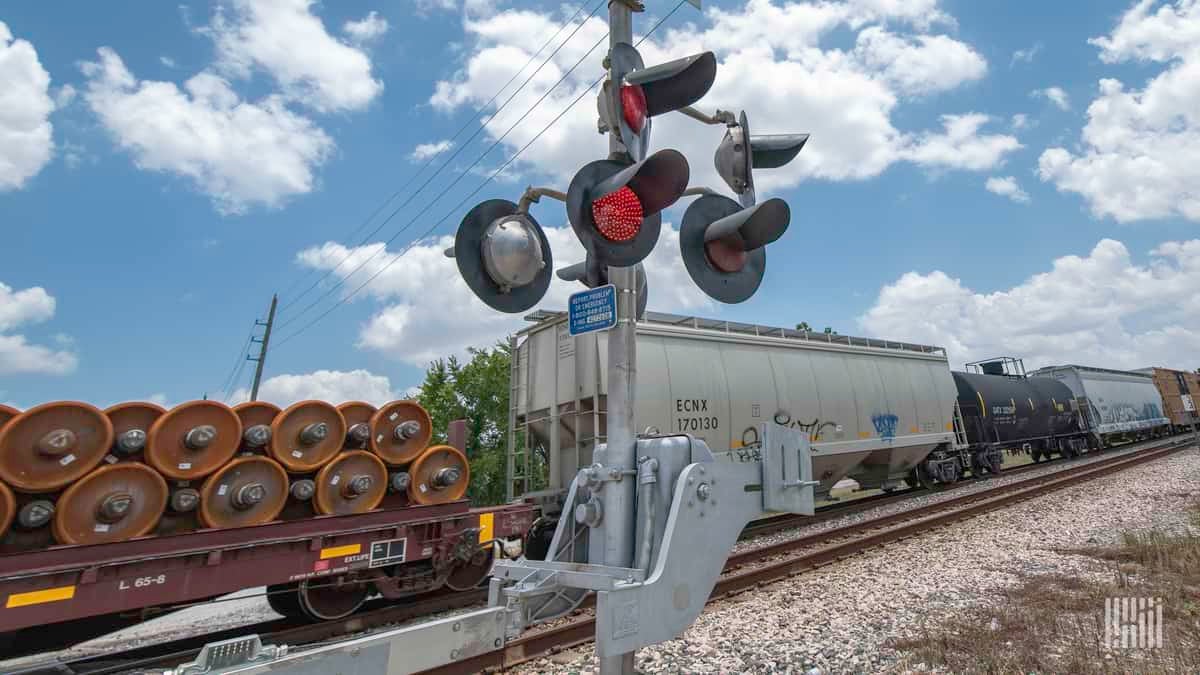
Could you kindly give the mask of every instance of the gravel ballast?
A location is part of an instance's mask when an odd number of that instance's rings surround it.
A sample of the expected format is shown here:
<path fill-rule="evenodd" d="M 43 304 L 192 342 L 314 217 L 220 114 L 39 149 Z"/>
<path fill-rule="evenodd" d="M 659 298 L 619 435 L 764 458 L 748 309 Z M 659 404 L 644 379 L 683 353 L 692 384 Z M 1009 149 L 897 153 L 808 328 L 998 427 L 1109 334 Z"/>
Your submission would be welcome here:
<path fill-rule="evenodd" d="M 1016 583 L 1027 574 L 1060 574 L 1096 578 L 1109 573 L 1102 563 L 1086 556 L 1057 553 L 1055 550 L 1117 543 L 1122 531 L 1155 528 L 1176 531 L 1189 527 L 1184 510 L 1200 491 L 1200 458 L 1194 448 L 1181 453 L 962 522 L 956 526 L 916 537 L 710 605 L 682 637 L 638 651 L 636 662 L 639 673 L 819 673 L 909 672 L 913 666 L 899 667 L 899 654 L 885 646 L 894 638 L 917 636 L 923 625 L 931 625 L 968 606 L 993 601 L 990 591 Z M 526 664 L 513 673 L 596 673 L 594 652 L 590 645 Z M 875 510 L 848 517 L 862 519 L 880 515 Z M 825 529 L 845 524 L 826 522 L 815 527 Z M 885 506 L 880 511 L 913 507 Z M 746 545 L 762 545 L 763 538 Z M 794 532 L 771 537 L 797 536 Z"/>

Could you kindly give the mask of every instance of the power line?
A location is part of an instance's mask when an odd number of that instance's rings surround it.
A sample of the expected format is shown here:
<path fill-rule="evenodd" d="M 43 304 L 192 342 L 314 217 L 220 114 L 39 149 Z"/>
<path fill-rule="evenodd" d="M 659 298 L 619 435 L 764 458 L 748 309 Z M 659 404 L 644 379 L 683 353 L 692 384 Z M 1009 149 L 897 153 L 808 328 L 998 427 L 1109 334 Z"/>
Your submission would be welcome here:
<path fill-rule="evenodd" d="M 238 370 L 240 365 L 244 362 L 244 355 L 246 354 L 254 334 L 255 326 L 253 323 L 238 354 L 238 357 L 230 371 L 224 379 L 219 390 L 223 395 L 228 391 L 235 377 L 234 373 Z"/>
<path fill-rule="evenodd" d="M 406 206 L 464 150 L 505 108 L 533 79 L 607 2 L 602 0 L 595 5 L 590 13 L 544 61 L 531 73 L 466 141 L 459 145 L 457 150 L 444 161 L 426 181 L 357 245 L 362 246 L 379 232 L 398 212 Z M 495 95 L 480 109 L 486 111 L 517 78 L 569 25 L 573 24 L 583 10 L 585 5 L 581 5 L 572 17 L 562 24 L 553 36 L 547 40 Z M 351 239 L 368 223 L 402 192 L 408 188 L 425 169 L 431 165 L 438 156 L 434 155 L 399 189 L 380 205 L 347 239 Z M 354 249 L 350 249 L 334 267 L 329 269 L 300 294 L 287 300 L 279 311 L 284 312 L 310 292 L 351 258 Z M 466 122 L 451 139 L 452 143 L 475 121 L 482 119 L 486 113 L 482 112 Z M 311 305 L 301 311 L 301 316 L 310 309 Z M 290 291 L 284 293 L 285 299 Z"/>
<path fill-rule="evenodd" d="M 524 146 L 515 153 L 454 207 L 440 220 L 419 237 L 411 242 L 388 262 L 347 296 L 308 323 L 280 340 L 279 347 L 290 341 L 346 303 L 398 260 L 419 241 L 427 237 L 447 220 L 472 197 L 489 184 L 513 162 L 587 95 L 593 89 L 603 81 L 607 73 L 596 80 L 579 94 L 573 101 L 564 108 Z M 679 0 L 672 10 L 655 24 L 634 46 L 639 46 L 672 16 L 688 0 Z M 564 77 L 570 74 L 584 59 L 580 59 Z M 599 44 L 598 42 L 584 57 L 585 60 Z M 607 39 L 607 32 L 600 42 Z"/>
<path fill-rule="evenodd" d="M 432 199 L 407 223 L 385 242 L 383 247 L 373 253 L 314 301 L 308 305 L 300 312 L 281 324 L 280 329 L 285 328 L 295 322 L 301 317 L 331 294 L 346 281 L 382 252 L 386 251 L 386 247 L 402 234 L 455 186 L 514 130 L 560 85 L 607 39 L 607 32 L 591 48 L 510 127 L 448 185 L 442 189 L 440 193 Z M 392 213 L 393 217 L 403 205 Z"/>

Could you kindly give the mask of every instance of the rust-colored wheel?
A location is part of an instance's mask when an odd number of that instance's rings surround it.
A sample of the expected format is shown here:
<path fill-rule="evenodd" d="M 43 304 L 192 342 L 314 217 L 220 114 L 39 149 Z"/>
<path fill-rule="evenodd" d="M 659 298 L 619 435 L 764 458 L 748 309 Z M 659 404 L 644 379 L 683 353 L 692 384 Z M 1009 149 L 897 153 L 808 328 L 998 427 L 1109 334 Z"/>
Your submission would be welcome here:
<path fill-rule="evenodd" d="M 65 490 L 56 502 L 53 525 L 53 536 L 58 543 L 86 545 L 122 541 L 145 535 L 152 531 L 165 510 L 168 494 L 167 482 L 153 469 L 141 463 L 123 463 L 101 467 Z"/>
<path fill-rule="evenodd" d="M 340 451 L 346 432 L 345 420 L 334 405 L 322 401 L 308 400 L 293 404 L 280 413 L 271 424 L 270 454 L 289 471 L 299 473 L 314 471 L 328 462 Z"/>
<path fill-rule="evenodd" d="M 281 409 L 272 403 L 260 401 L 240 403 L 233 408 L 240 419 L 242 424 L 242 432 L 241 449 L 248 451 L 265 451 L 271 437 L 271 425 L 275 418 L 281 413 Z"/>
<path fill-rule="evenodd" d="M 412 462 L 427 448 L 432 437 L 432 423 L 429 413 L 415 401 L 402 400 L 388 403 L 377 411 L 371 418 L 371 430 L 370 449 L 389 465 L 398 466 Z"/>
<path fill-rule="evenodd" d="M 126 402 L 109 407 L 104 412 L 113 425 L 114 437 L 112 451 L 115 456 L 123 458 L 134 456 L 142 452 L 145 448 L 149 430 L 155 421 L 167 412 L 162 406 L 149 402 Z"/>
<path fill-rule="evenodd" d="M 430 447 L 415 460 L 409 468 L 410 481 L 408 489 L 409 498 L 414 503 L 426 505 L 433 504 L 443 504 L 461 499 L 465 494 L 469 484 L 470 474 L 469 464 L 464 454 L 456 448 L 444 444 Z"/>
<path fill-rule="evenodd" d="M 0 430 L 6 425 L 6 423 L 20 414 L 19 410 L 10 406 L 0 404 Z"/>
<path fill-rule="evenodd" d="M 332 461 L 324 466 L 317 476 L 314 505 L 318 513 L 338 515 L 363 513 L 375 509 L 386 494 L 388 479 L 387 469 L 381 460 L 373 454 L 362 450 L 352 450 L 340 454 Z"/>
<path fill-rule="evenodd" d="M 15 417 L 0 430 L 0 478 L 17 491 L 34 493 L 54 491 L 78 479 L 99 465 L 112 444 L 114 426 L 99 408 L 81 402 L 63 401 L 36 406 Z"/>
<path fill-rule="evenodd" d="M 15 496 L 8 486 L 0 481 L 0 538 L 2 538 L 7 532 L 12 523 L 17 511 Z"/>
<path fill-rule="evenodd" d="M 239 417 L 229 406 L 213 400 L 201 400 L 180 404 L 156 420 L 149 431 L 145 456 L 150 465 L 169 478 L 180 480 L 200 479 L 216 470 L 232 458 L 240 443 L 242 429 Z"/>
<path fill-rule="evenodd" d="M 260 525 L 274 520 L 286 505 L 288 493 L 288 477 L 283 468 L 275 461 L 267 457 L 251 455 L 236 458 L 205 480 L 200 492 L 199 519 L 204 526 L 210 528 L 227 528 Z"/>
<path fill-rule="evenodd" d="M 342 414 L 347 428 L 345 443 L 345 447 L 351 448 L 364 449 L 368 447 L 371 435 L 370 425 L 372 416 L 376 413 L 377 408 L 369 403 L 357 401 L 343 403 L 337 407 Z"/>

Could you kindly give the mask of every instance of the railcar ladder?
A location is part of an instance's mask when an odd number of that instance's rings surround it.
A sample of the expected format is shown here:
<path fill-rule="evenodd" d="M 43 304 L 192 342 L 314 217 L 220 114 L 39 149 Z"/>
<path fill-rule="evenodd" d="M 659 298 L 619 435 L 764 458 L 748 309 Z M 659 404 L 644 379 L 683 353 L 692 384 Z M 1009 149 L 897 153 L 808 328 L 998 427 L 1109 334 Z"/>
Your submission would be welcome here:
<path fill-rule="evenodd" d="M 965 431 L 965 426 L 960 406 L 957 398 L 954 403 L 953 426 L 956 447 L 966 447 L 968 443 L 967 437 Z"/>
<path fill-rule="evenodd" d="M 521 360 L 517 337 L 514 335 L 509 338 L 510 356 L 510 379 L 506 475 L 506 502 L 511 502 L 519 495 L 523 495 L 529 492 L 529 482 L 531 470 L 529 442 L 529 435 L 524 428 L 518 445 L 517 432 L 518 402 L 520 394 L 520 368 Z M 531 379 L 527 377 L 527 388 L 531 386 Z"/>

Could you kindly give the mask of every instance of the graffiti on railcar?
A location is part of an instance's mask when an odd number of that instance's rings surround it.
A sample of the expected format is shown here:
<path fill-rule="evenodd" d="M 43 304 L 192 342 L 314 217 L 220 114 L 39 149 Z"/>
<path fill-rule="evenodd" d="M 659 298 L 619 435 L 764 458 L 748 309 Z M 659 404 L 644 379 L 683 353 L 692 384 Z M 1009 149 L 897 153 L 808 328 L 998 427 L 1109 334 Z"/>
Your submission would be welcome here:
<path fill-rule="evenodd" d="M 877 434 L 884 439 L 894 439 L 899 420 L 898 415 L 889 414 L 879 414 L 873 415 L 871 419 Z"/>
<path fill-rule="evenodd" d="M 794 420 L 789 412 L 784 410 L 779 410 L 774 415 L 774 419 L 775 423 L 786 427 L 798 429 L 809 434 L 810 442 L 816 442 L 820 441 L 825 430 L 829 429 L 840 430 L 840 426 L 834 421 L 817 418 L 813 418 L 809 423 L 798 419 Z"/>

